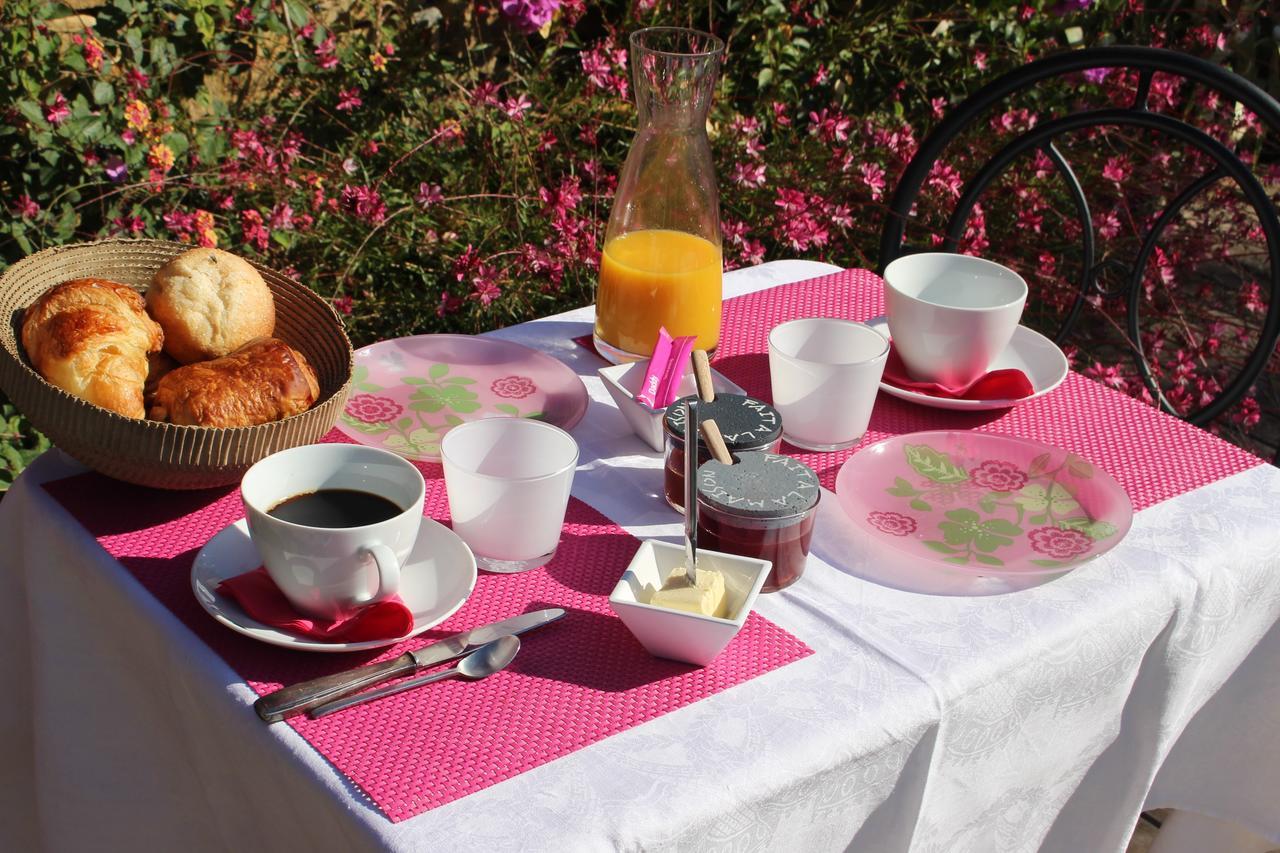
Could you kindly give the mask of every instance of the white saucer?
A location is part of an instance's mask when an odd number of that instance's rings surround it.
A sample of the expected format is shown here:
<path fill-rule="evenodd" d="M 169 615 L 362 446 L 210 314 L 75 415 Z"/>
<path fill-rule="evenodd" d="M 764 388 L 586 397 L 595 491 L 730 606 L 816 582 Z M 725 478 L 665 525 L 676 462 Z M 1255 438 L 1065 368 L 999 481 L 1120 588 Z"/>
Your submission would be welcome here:
<path fill-rule="evenodd" d="M 238 633 L 277 646 L 315 652 L 348 652 L 380 648 L 421 633 L 442 622 L 459 609 L 473 590 L 477 577 L 477 565 L 471 550 L 455 533 L 437 522 L 424 518 L 408 563 L 402 568 L 400 598 L 414 615 L 414 627 L 405 637 L 349 643 L 326 642 L 294 635 L 250 618 L 233 601 L 218 593 L 216 588 L 221 581 L 254 569 L 262 562 L 248 532 L 246 520 L 242 519 L 220 531 L 199 552 L 192 567 L 191 582 L 197 601 L 215 619 Z"/>
<path fill-rule="evenodd" d="M 1009 408 L 1045 395 L 1057 388 L 1067 376 L 1069 368 L 1066 356 L 1054 342 L 1032 329 L 1018 325 L 1008 347 L 991 365 L 991 370 L 1014 368 L 1022 371 L 1033 385 L 1034 393 L 1023 398 L 982 400 L 954 399 L 933 396 L 897 387 L 882 381 L 879 387 L 887 394 L 908 401 L 935 408 L 966 411 L 982 411 Z M 882 316 L 866 321 L 868 325 L 889 339 L 887 319 Z"/>

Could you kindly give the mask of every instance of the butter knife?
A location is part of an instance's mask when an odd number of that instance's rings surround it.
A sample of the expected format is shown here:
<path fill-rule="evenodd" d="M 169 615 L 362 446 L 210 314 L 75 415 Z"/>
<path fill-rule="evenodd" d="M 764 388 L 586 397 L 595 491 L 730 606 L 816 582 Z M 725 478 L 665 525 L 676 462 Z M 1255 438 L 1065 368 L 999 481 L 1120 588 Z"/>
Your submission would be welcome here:
<path fill-rule="evenodd" d="M 260 718 L 269 723 L 275 722 L 297 715 L 351 693 L 382 682 L 406 676 L 425 668 L 457 659 L 480 646 L 507 635 L 518 635 L 558 620 L 566 614 L 562 608 L 552 608 L 523 614 L 456 634 L 388 661 L 363 666 L 289 686 L 260 697 L 253 705 Z"/>

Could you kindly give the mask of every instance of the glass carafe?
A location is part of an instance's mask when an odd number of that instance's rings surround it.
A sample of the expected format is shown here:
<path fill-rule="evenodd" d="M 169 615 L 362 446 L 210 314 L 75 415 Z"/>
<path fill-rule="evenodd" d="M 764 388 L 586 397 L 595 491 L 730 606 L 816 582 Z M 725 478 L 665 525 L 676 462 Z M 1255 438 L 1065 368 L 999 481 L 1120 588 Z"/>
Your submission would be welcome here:
<path fill-rule="evenodd" d="M 640 124 L 620 176 L 601 257 L 594 342 L 599 352 L 614 363 L 649 358 L 662 326 L 673 336 L 697 335 L 697 347 L 713 352 L 719 341 L 722 291 L 722 248 L 717 187 L 706 122 L 724 48 L 723 41 L 711 34 L 681 28 L 659 27 L 640 30 L 630 36 L 630 58 Z"/>

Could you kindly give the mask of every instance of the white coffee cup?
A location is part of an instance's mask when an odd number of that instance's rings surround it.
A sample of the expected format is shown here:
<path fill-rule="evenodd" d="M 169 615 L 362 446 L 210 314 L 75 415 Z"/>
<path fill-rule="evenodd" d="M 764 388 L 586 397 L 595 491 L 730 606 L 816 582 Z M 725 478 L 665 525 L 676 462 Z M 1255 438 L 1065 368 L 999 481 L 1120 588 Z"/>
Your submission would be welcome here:
<path fill-rule="evenodd" d="M 1029 289 L 1023 277 L 998 263 L 972 256 L 944 253 L 923 253 L 903 256 L 891 262 L 884 271 L 886 316 L 894 346 L 912 378 L 954 387 L 966 385 L 983 375 L 1008 345 L 1018 325 Z"/>
<path fill-rule="evenodd" d="M 770 374 L 773 403 L 782 417 L 784 438 L 793 445 L 807 450 L 828 451 L 849 447 L 860 439 L 867 429 L 888 354 L 888 341 L 871 327 L 854 321 L 832 318 L 809 318 L 782 323 L 770 332 L 768 340 Z"/>
<path fill-rule="evenodd" d="M 421 523 L 425 493 L 424 478 L 415 466 L 391 452 L 370 447 L 338 443 L 302 446 L 282 451 L 260 460 L 247 471 L 240 486 L 251 537 L 271 578 L 297 610 L 315 617 L 333 619 L 348 616 L 364 605 L 386 598 L 398 592 L 401 569 L 412 550 Z M 326 527 L 299 524 L 273 517 L 269 512 L 291 498 L 329 489 L 360 491 L 385 498 L 401 509 L 397 515 L 364 526 Z"/>
<path fill-rule="evenodd" d="M 518 418 L 490 418 L 465 423 L 450 430 L 441 442 L 440 452 L 454 531 L 470 546 L 480 567 L 490 572 L 511 573 L 540 567 L 551 560 L 558 546 L 579 454 L 577 442 L 565 431 L 542 421 Z"/>

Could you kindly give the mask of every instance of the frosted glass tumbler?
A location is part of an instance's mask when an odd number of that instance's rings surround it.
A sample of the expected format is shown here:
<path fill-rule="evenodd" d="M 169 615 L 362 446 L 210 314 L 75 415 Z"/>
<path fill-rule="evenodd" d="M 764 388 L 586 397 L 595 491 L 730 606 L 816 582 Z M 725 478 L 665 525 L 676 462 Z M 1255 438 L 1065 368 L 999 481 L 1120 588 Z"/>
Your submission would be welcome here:
<path fill-rule="evenodd" d="M 888 354 L 888 341 L 876 331 L 863 323 L 833 318 L 812 318 L 792 321 L 776 326 L 769 334 L 769 362 L 773 403 L 782 416 L 784 439 L 794 446 L 809 450 L 828 451 L 849 447 L 861 439 L 867 428 Z"/>
<path fill-rule="evenodd" d="M 536 568 L 552 560 L 558 545 L 579 452 L 576 442 L 567 432 L 541 421 L 516 418 L 492 418 L 465 423 L 450 430 L 441 442 L 440 450 L 454 531 L 470 546 L 480 567 L 490 572 L 511 573 Z"/>

